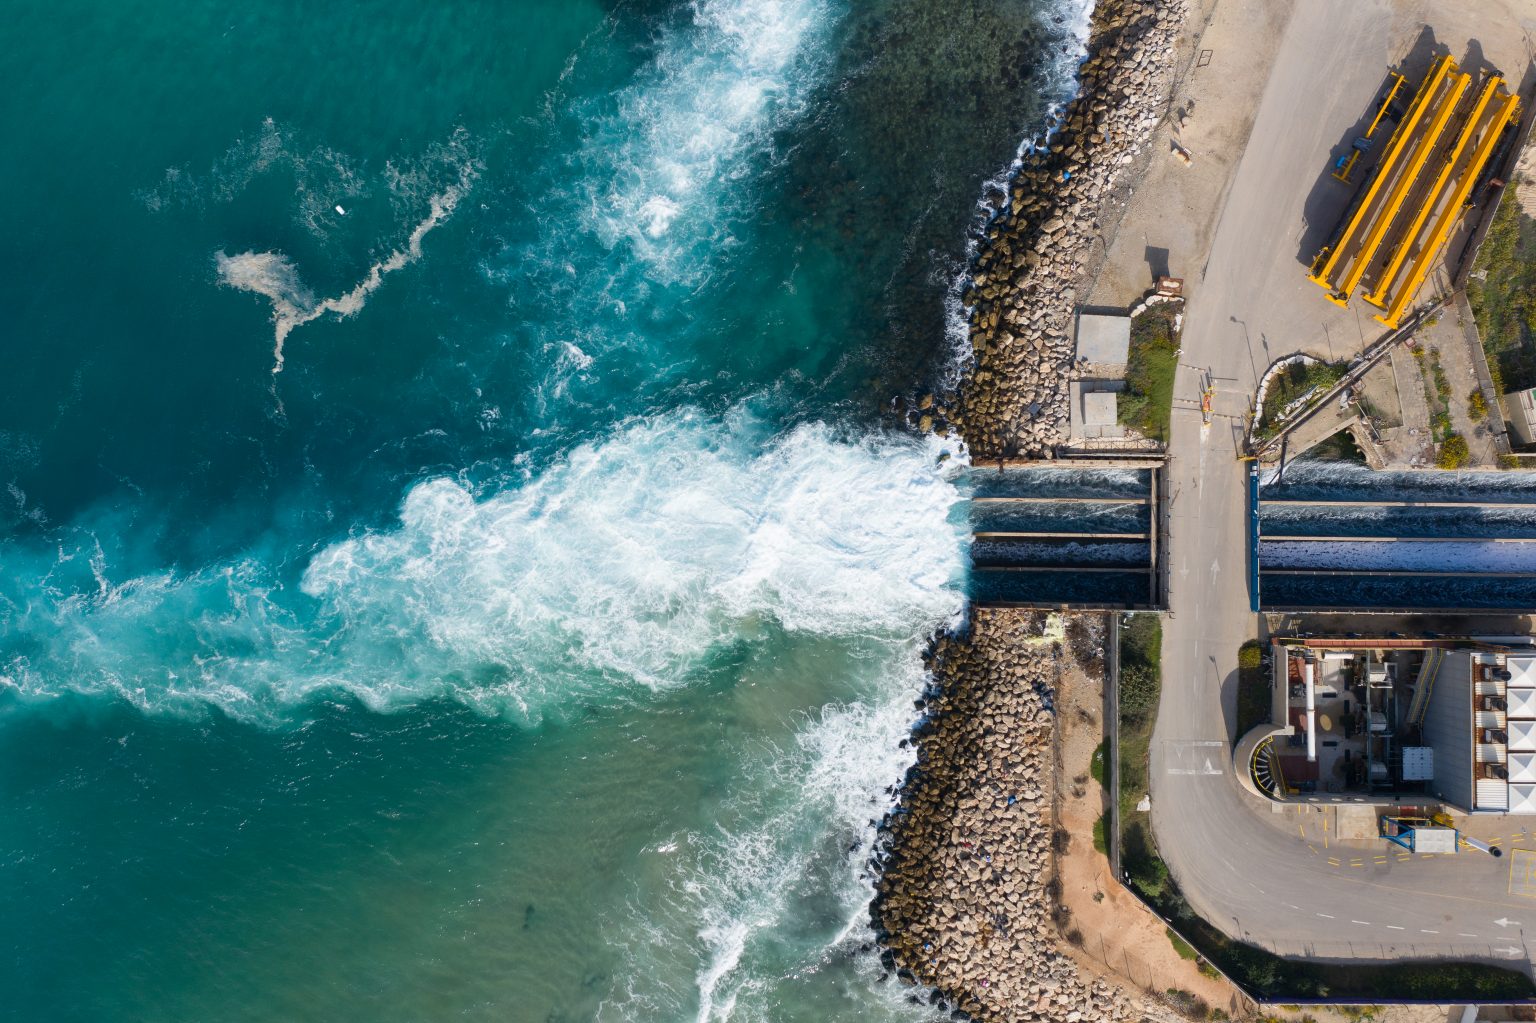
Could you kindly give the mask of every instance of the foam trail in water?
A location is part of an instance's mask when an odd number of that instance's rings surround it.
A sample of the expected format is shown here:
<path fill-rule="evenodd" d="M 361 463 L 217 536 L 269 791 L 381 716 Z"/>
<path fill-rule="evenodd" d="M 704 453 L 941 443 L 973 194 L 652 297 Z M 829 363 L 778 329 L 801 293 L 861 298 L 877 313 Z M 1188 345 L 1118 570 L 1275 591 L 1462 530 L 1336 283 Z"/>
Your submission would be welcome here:
<path fill-rule="evenodd" d="M 614 700 L 684 684 L 720 651 L 779 630 L 811 636 L 907 636 L 924 632 L 958 612 L 964 555 L 958 488 L 937 463 L 937 442 L 883 434 L 845 440 L 825 425 L 807 425 L 773 440 L 745 413 L 720 421 L 684 411 L 625 426 L 524 483 L 480 500 L 452 479 L 424 481 L 407 494 L 398 528 L 363 533 L 316 552 L 302 575 L 301 592 L 271 569 L 288 555 L 277 549 L 187 575 L 168 572 L 113 582 L 112 552 L 123 540 L 108 535 L 99 554 L 93 536 L 60 553 L 5 551 L 9 571 L 0 584 L 0 684 L 39 698 L 70 691 L 114 693 L 147 710 L 183 710 L 210 702 L 241 718 L 278 722 L 312 693 L 340 689 L 381 710 L 446 695 L 489 713 L 532 719 L 581 699 Z"/>
<path fill-rule="evenodd" d="M 340 295 L 315 301 L 311 292 L 302 285 L 293 262 L 277 252 L 246 252 L 231 256 L 222 251 L 215 254 L 215 263 L 221 282 L 228 286 L 262 295 L 272 302 L 274 329 L 273 374 L 280 373 L 284 365 L 283 344 L 293 329 L 329 313 L 345 318 L 359 313 L 370 295 L 380 287 L 385 276 L 419 260 L 422 255 L 422 243 L 427 234 L 449 217 L 474 180 L 477 170 L 467 163 L 461 170 L 459 180 L 431 197 L 428 215 L 414 227 L 404 246 L 370 267 L 363 280 L 352 289 Z"/>
<path fill-rule="evenodd" d="M 668 282 L 696 280 L 704 267 L 687 257 L 689 250 L 704 241 L 716 252 L 730 240 L 733 195 L 739 198 L 746 157 L 767 147 L 774 129 L 801 113 L 816 77 L 815 54 L 807 44 L 828 20 L 825 0 L 701 0 L 693 6 L 693 25 L 666 33 L 651 65 L 617 97 L 616 110 L 592 118 L 579 160 L 585 172 L 581 179 L 587 224 L 609 248 L 621 244 L 648 263 L 653 274 Z"/>
<path fill-rule="evenodd" d="M 614 941 L 626 954 L 625 991 L 600 1020 L 694 1019 L 698 1021 L 773 1021 L 787 986 L 815 984 L 830 961 L 849 962 L 858 974 L 845 980 L 869 986 L 866 996 L 879 998 L 876 959 L 853 955 L 860 945 L 871 940 L 867 907 L 873 891 L 864 867 L 875 834 L 872 823 L 890 802 L 885 789 L 901 780 L 915 753 L 900 744 L 912 725 L 912 700 L 925 682 L 916 636 L 862 667 L 864 698 L 828 706 L 806 720 L 786 744 L 743 753 L 741 774 L 754 780 L 722 808 L 719 830 L 689 836 L 663 892 L 636 901 L 627 920 L 614 921 Z M 891 984 L 888 1020 L 930 1018 L 930 1013 L 901 1005 L 904 989 Z M 693 973 L 693 989 L 656 980 Z"/>

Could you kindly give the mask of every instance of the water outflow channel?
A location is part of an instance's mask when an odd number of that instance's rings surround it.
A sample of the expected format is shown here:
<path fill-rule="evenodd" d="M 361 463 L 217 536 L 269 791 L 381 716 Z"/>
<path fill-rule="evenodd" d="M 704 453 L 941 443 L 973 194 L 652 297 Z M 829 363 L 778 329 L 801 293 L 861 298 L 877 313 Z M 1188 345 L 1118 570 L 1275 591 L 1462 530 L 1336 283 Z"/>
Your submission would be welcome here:
<path fill-rule="evenodd" d="M 1115 462 L 1109 467 L 1077 462 L 1011 464 L 1000 468 L 976 467 L 970 469 L 972 545 L 971 596 L 976 603 L 987 605 L 1105 609 L 1153 609 L 1163 606 L 1156 567 L 1161 553 L 1157 533 L 1158 462 L 1147 460 Z"/>
<path fill-rule="evenodd" d="M 1536 473 L 1490 472 L 1377 472 L 1354 466 L 1300 463 L 1289 466 L 1278 484 L 1269 473 L 1259 487 L 1258 532 L 1259 605 L 1266 610 L 1409 611 L 1469 609 L 1536 610 Z"/>

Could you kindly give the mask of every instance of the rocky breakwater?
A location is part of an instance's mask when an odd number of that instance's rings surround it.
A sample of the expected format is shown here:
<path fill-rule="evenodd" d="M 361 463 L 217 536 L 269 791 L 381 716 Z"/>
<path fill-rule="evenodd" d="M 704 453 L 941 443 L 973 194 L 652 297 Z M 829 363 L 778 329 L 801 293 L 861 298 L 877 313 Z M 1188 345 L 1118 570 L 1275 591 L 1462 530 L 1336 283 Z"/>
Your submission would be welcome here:
<path fill-rule="evenodd" d="M 1072 319 L 1077 285 L 1087 269 L 1094 241 L 1104 235 L 1102 208 L 1127 170 L 1137 163 L 1165 110 L 1175 57 L 1175 39 L 1186 13 L 1184 0 L 1099 0 L 1094 12 L 1087 57 L 1081 66 L 1078 97 L 1068 106 L 1049 141 L 1024 157 L 1009 185 L 1006 199 L 980 240 L 966 301 L 973 358 L 951 407 L 937 410 L 959 428 L 976 460 L 1047 455 L 1068 436 L 1068 385 L 1073 375 Z"/>
<path fill-rule="evenodd" d="M 906 981 L 930 988 L 930 999 L 965 1016 L 990 1021 L 1061 1021 L 1067 1023 L 1178 1018 L 1163 1006 L 1135 1001 L 1105 980 L 1086 978 L 1061 947 L 1052 914 L 1051 871 L 1054 712 L 1051 700 L 1061 648 L 1044 635 L 1045 615 L 1012 609 L 978 609 L 967 637 L 940 637 L 930 654 L 934 681 L 919 735 L 919 758 L 904 787 L 899 808 L 888 817 L 883 833 L 881 875 L 873 908 L 874 925 L 884 941 L 886 962 Z"/>

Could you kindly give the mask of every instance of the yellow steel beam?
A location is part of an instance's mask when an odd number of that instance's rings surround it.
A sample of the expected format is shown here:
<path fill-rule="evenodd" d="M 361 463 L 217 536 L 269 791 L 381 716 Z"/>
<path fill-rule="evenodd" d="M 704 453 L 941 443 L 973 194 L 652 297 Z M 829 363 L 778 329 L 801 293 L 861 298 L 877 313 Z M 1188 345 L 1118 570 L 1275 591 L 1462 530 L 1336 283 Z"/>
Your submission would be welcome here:
<path fill-rule="evenodd" d="M 1352 171 L 1361 154 L 1359 149 L 1353 149 L 1350 154 L 1345 166 L 1333 173 L 1332 176 L 1344 183 L 1348 183 Z"/>
<path fill-rule="evenodd" d="M 1388 309 L 1388 296 L 1391 286 L 1411 251 L 1415 241 L 1442 197 L 1445 187 L 1468 145 L 1483 125 L 1483 113 L 1502 83 L 1501 77 L 1492 76 L 1483 88 L 1475 106 L 1460 133 L 1452 153 L 1443 165 L 1421 206 L 1373 291 L 1364 295 L 1364 300 L 1382 309 Z"/>
<path fill-rule="evenodd" d="M 1461 96 L 1471 81 L 1471 75 L 1462 72 L 1451 81 L 1449 93 L 1435 114 L 1428 131 L 1415 150 L 1405 171 L 1395 184 L 1381 213 L 1376 220 L 1349 272 L 1338 289 L 1347 300 L 1374 257 L 1376 250 L 1400 211 L 1401 204 L 1459 104 Z"/>
<path fill-rule="evenodd" d="M 1432 65 L 1410 106 L 1409 112 L 1395 130 L 1382 161 L 1371 180 L 1363 197 L 1335 244 L 1330 247 L 1328 258 L 1310 275 L 1310 279 L 1325 289 L 1334 290 L 1330 280 L 1333 271 L 1351 236 L 1364 225 L 1367 213 L 1377 192 L 1386 180 L 1428 105 L 1430 100 L 1454 65 L 1450 56 L 1443 56 Z"/>
<path fill-rule="evenodd" d="M 1449 204 L 1442 211 L 1427 242 L 1415 260 L 1411 274 L 1386 314 L 1373 317 L 1390 329 L 1395 329 L 1405 309 L 1418 290 L 1435 258 L 1448 239 L 1451 229 L 1459 218 L 1463 207 L 1471 190 L 1507 125 L 1519 112 L 1519 95 L 1508 95 L 1503 101 L 1463 175 Z"/>
<path fill-rule="evenodd" d="M 1393 82 L 1381 103 L 1380 108 L 1363 136 L 1367 140 L 1371 139 L 1390 107 L 1392 101 L 1407 79 L 1394 71 L 1391 75 Z M 1338 180 L 1347 184 L 1361 155 L 1360 148 L 1353 148 L 1344 167 L 1334 172 L 1332 176 Z"/>
<path fill-rule="evenodd" d="M 1374 119 L 1365 134 L 1366 139 L 1372 137 L 1376 129 L 1386 114 L 1392 101 L 1406 80 L 1405 76 L 1392 71 L 1391 75 L 1394 81 Z"/>

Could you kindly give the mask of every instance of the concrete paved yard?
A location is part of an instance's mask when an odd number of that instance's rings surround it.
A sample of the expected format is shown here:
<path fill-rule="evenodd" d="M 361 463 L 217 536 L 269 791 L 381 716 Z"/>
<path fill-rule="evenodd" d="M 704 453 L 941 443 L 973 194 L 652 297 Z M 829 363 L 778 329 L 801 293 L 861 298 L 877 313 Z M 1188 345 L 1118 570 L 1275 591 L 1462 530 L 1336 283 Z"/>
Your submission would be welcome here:
<path fill-rule="evenodd" d="M 1133 268 L 1149 247 L 1168 247 L 1171 267 L 1183 267 L 1189 296 L 1171 431 L 1169 554 L 1171 613 L 1164 630 L 1162 702 L 1151 754 L 1153 821 L 1162 853 L 1197 911 L 1232 934 L 1286 954 L 1383 959 L 1423 956 L 1473 958 L 1530 966 L 1526 934 L 1536 934 L 1536 900 L 1511 890 L 1510 858 L 1461 856 L 1406 860 L 1375 845 L 1335 847 L 1301 814 L 1278 828 L 1267 805 L 1239 791 L 1229 748 L 1236 719 L 1236 661 L 1239 645 L 1260 632 L 1246 595 L 1245 466 L 1239 463 L 1241 423 L 1258 376 L 1273 359 L 1297 351 L 1344 359 L 1382 332 L 1359 303 L 1340 311 L 1303 272 L 1349 199 L 1351 191 L 1328 177 L 1329 164 L 1348 144 L 1392 65 L 1430 36 L 1463 60 L 1473 39 L 1490 60 L 1518 80 L 1524 75 L 1536 0 L 1490 0 L 1478 4 L 1313 0 L 1269 4 L 1252 34 L 1223 21 L 1223 9 L 1248 10 L 1242 0 L 1223 0 L 1212 26 L 1225 25 L 1225 71 L 1203 78 L 1195 69 L 1184 88 L 1213 93 L 1230 81 L 1240 96 L 1250 88 L 1245 66 L 1260 67 L 1274 50 L 1248 144 L 1230 179 L 1205 188 L 1216 226 L 1209 236 L 1171 225 L 1163 235 L 1157 217 L 1128 215 L 1108 265 Z M 1205 368 L 1218 379 L 1216 425 L 1203 429 L 1198 408 L 1200 371 Z M 1155 171 L 1135 200 L 1157 209 Z M 1107 275 L 1103 289 L 1127 287 L 1124 273 Z M 1431 53 L 1420 46 L 1411 73 L 1420 73 Z M 1204 769 L 1209 742 L 1217 744 L 1214 773 Z"/>

